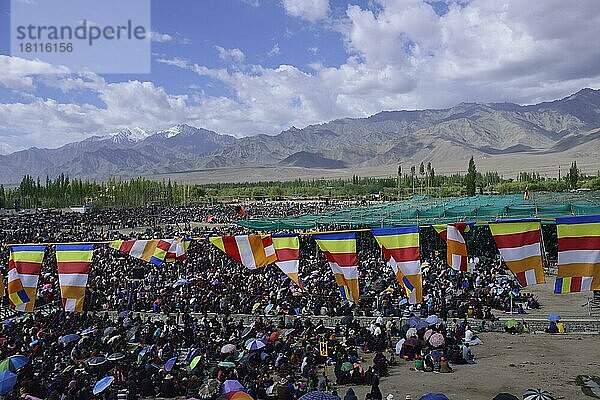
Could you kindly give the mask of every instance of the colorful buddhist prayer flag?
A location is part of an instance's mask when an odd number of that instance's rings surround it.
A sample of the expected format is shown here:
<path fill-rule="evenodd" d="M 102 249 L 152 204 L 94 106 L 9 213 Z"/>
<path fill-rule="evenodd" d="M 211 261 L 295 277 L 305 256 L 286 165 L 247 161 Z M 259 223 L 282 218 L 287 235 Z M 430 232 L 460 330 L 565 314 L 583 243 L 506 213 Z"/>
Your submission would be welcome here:
<path fill-rule="evenodd" d="M 10 247 L 10 253 L 8 275 L 8 287 L 10 304 L 13 309 L 20 311 L 32 312 L 34 310 L 37 293 L 38 282 L 45 251 L 45 245 L 15 245 Z"/>
<path fill-rule="evenodd" d="M 431 225 L 442 238 L 444 241 L 445 243 L 447 239 L 447 224 L 438 224 L 434 225 Z"/>
<path fill-rule="evenodd" d="M 297 285 L 304 290 L 304 286 L 300 283 L 298 275 L 299 268 L 300 254 L 299 238 L 297 234 L 278 234 L 276 235 L 272 235 L 273 244 L 277 258 L 276 264 L 281 270 L 284 273 Z"/>
<path fill-rule="evenodd" d="M 419 230 L 418 226 L 406 226 L 408 227 L 390 228 L 375 228 L 371 229 L 373 235 L 382 249 L 384 255 L 394 272 L 398 281 L 406 291 L 409 303 L 414 304 L 422 302 L 422 278 L 420 258 L 419 235 Z"/>
<path fill-rule="evenodd" d="M 489 227 L 492 233 L 495 242 L 505 263 L 517 279 L 522 286 L 526 286 L 545 282 L 542 264 L 541 249 L 541 225 L 539 221 L 525 220 L 523 221 L 516 221 L 489 223 Z"/>
<path fill-rule="evenodd" d="M 273 241 L 270 235 L 265 236 L 257 235 L 239 235 L 237 236 L 228 236 L 210 237 L 209 241 L 222 251 L 249 269 L 255 269 L 260 268 L 275 262 L 277 258 L 273 244 Z"/>
<path fill-rule="evenodd" d="M 600 290 L 600 216 L 590 216 L 564 217 L 556 218 L 558 243 L 558 271 L 555 283 L 554 293 L 581 292 L 585 291 Z"/>
<path fill-rule="evenodd" d="M 313 236 L 328 262 L 333 273 L 343 299 L 358 305 L 359 295 L 358 272 L 356 249 L 356 232 L 349 232 L 346 233 L 317 234 Z"/>
<path fill-rule="evenodd" d="M 158 266 L 162 265 L 171 246 L 171 244 L 168 240 L 158 239 L 153 239 L 151 240 L 118 240 L 110 242 L 110 247 L 118 250 L 133 257 L 146 261 Z"/>
<path fill-rule="evenodd" d="M 464 237 L 464 233 L 470 230 L 471 224 L 463 223 L 451 223 L 453 224 L 441 225 L 433 225 L 434 229 L 439 233 L 446 243 L 447 247 L 447 263 L 453 270 L 467 272 L 468 270 L 467 249 Z"/>
<path fill-rule="evenodd" d="M 190 240 L 186 240 L 182 238 L 173 239 L 167 240 L 170 244 L 170 246 L 166 253 L 165 262 L 169 262 L 180 261 L 186 259 L 187 255 L 187 250 L 190 244 Z"/>
<path fill-rule="evenodd" d="M 82 312 L 83 308 L 88 279 L 88 276 L 93 254 L 93 244 L 61 244 L 56 246 L 56 255 L 59 279 L 63 307 L 66 312 Z"/>

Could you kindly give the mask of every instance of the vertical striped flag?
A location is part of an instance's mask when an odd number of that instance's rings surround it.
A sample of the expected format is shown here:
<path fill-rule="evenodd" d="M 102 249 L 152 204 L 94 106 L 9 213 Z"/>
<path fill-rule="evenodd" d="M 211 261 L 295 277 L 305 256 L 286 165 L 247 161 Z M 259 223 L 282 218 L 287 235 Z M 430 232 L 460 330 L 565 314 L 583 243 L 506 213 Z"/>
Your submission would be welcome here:
<path fill-rule="evenodd" d="M 554 293 L 558 294 L 562 293 L 600 290 L 600 215 L 588 216 L 564 217 L 556 218 L 558 242 L 558 271 L 555 283 Z"/>
<path fill-rule="evenodd" d="M 169 262 L 180 261 L 186 259 L 187 255 L 187 250 L 191 241 L 181 238 L 177 238 L 175 239 L 171 239 L 167 240 L 170 244 L 170 246 L 166 253 L 165 262 Z"/>
<path fill-rule="evenodd" d="M 442 238 L 444 241 L 445 243 L 447 239 L 447 224 L 438 224 L 434 225 L 431 225 Z"/>
<path fill-rule="evenodd" d="M 210 237 L 209 241 L 222 251 L 249 269 L 255 269 L 260 268 L 275 262 L 277 259 L 271 235 L 264 236 L 258 235 L 239 235 L 237 236 L 228 236 Z"/>
<path fill-rule="evenodd" d="M 172 244 L 168 240 L 158 239 L 153 239 L 151 240 L 117 240 L 110 242 L 109 246 L 131 256 L 151 263 L 158 266 L 162 265 L 166 257 L 168 251 Z"/>
<path fill-rule="evenodd" d="M 317 234 L 313 236 L 328 262 L 333 273 L 343 299 L 358 305 L 359 295 L 358 270 L 356 248 L 356 232 L 349 232 L 346 233 Z"/>
<path fill-rule="evenodd" d="M 298 275 L 299 267 L 300 255 L 299 238 L 297 234 L 278 234 L 276 235 L 272 235 L 273 244 L 277 258 L 276 264 L 281 270 L 284 273 L 299 287 L 304 290 L 305 290 L 304 286 L 300 283 Z"/>
<path fill-rule="evenodd" d="M 452 223 L 445 225 L 433 225 L 434 229 L 439 233 L 446 243 L 447 247 L 447 264 L 454 270 L 468 272 L 467 247 L 463 234 L 469 231 L 472 224 L 464 223 Z"/>
<path fill-rule="evenodd" d="M 545 279 L 543 271 L 541 253 L 541 223 L 537 220 L 524 220 L 520 221 L 489 223 L 489 227 L 502 257 L 509 268 L 523 287 L 534 284 L 544 283 Z"/>
<path fill-rule="evenodd" d="M 88 279 L 88 276 L 93 254 L 93 244 L 61 244 L 56 246 L 56 255 L 61 295 L 63 307 L 66 312 L 82 312 L 83 308 Z"/>
<path fill-rule="evenodd" d="M 38 282 L 45 251 L 45 245 L 15 245 L 10 247 L 10 253 L 8 275 L 8 286 L 9 298 L 12 308 L 19 311 L 31 312 L 34 310 L 37 293 Z"/>
<path fill-rule="evenodd" d="M 386 259 L 392 268 L 398 281 L 406 290 L 409 303 L 414 304 L 422 302 L 422 277 L 420 261 L 419 232 L 418 226 L 405 226 L 407 227 L 389 228 L 375 228 L 371 229 L 372 233 L 382 250 Z"/>

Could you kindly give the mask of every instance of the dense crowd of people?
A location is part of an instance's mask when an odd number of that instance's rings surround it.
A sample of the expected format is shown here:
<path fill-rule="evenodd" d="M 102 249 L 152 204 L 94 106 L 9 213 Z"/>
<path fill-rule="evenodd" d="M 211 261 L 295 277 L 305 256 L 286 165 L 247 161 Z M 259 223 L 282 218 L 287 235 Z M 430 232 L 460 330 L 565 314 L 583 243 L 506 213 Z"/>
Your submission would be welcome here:
<path fill-rule="evenodd" d="M 381 399 L 377 381 L 400 359 L 415 361 L 415 370 L 451 371 L 450 364 L 474 363 L 470 347 L 481 343 L 466 319 L 495 320 L 494 313 L 511 309 L 511 298 L 519 298 L 518 285 L 497 259 L 474 258 L 472 273 L 457 273 L 446 266 L 444 252 L 433 252 L 423 263 L 423 302 L 411 306 L 383 258 L 372 235 L 360 231 L 357 244 L 359 265 L 360 301 L 356 306 L 342 300 L 328 265 L 310 236 L 301 237 L 300 279 L 306 290 L 301 290 L 274 265 L 257 270 L 247 270 L 205 240 L 192 241 L 185 260 L 156 267 L 99 244 L 95 249 L 84 307 L 87 312 L 81 315 L 56 311 L 61 298 L 52 246 L 48 246 L 39 285 L 37 307 L 47 312 L 11 319 L 0 330 L 0 360 L 16 355 L 24 355 L 30 361 L 18 371 L 18 382 L 7 398 L 29 396 L 64 400 L 114 396 L 120 391 L 132 397 L 176 397 L 214 398 L 225 381 L 236 380 L 252 397 L 292 400 L 311 390 L 331 389 L 331 385 L 371 384 L 371 397 Z M 50 210 L 4 218 L 1 222 L 0 240 L 4 243 L 79 241 L 102 241 L 122 238 L 197 237 L 245 232 L 241 227 L 198 223 L 214 218 L 220 222 L 233 222 L 241 212 L 226 204 L 210 208 L 109 210 L 80 215 Z M 279 203 L 271 205 L 246 206 L 244 212 L 257 216 L 314 213 L 324 210 L 322 203 Z M 341 325 L 327 327 L 302 316 L 343 316 Z M 114 377 L 111 387 L 98 396 L 91 394 L 94 383 L 105 375 Z M 355 316 L 372 317 L 371 326 L 360 326 Z M 523 297 L 521 303 L 533 308 L 539 306 L 534 298 Z M 0 255 L 5 277 L 8 255 L 5 247 Z M 255 315 L 252 321 L 243 322 L 237 314 Z M 321 343 L 326 343 L 330 353 L 324 357 L 320 352 Z M 366 368 L 364 351 L 375 355 Z M 207 396 L 211 384 L 218 389 Z M 258 350 L 248 345 L 253 338 Z M 60 339 L 72 334 L 73 340 Z"/>

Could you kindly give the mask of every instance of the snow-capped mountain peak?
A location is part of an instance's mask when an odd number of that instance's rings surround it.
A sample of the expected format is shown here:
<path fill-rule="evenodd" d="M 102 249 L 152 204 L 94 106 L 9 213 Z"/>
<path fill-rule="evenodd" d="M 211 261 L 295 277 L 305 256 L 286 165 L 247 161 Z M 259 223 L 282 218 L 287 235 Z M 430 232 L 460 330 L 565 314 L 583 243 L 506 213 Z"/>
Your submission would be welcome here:
<path fill-rule="evenodd" d="M 151 135 L 144 129 L 137 127 L 132 128 L 126 128 L 114 133 L 109 135 L 113 142 L 118 143 L 137 142 L 142 140 Z"/>
<path fill-rule="evenodd" d="M 186 124 L 179 124 L 167 129 L 157 133 L 168 139 L 181 134 L 185 136 L 192 135 L 198 132 L 200 129 L 193 127 Z"/>

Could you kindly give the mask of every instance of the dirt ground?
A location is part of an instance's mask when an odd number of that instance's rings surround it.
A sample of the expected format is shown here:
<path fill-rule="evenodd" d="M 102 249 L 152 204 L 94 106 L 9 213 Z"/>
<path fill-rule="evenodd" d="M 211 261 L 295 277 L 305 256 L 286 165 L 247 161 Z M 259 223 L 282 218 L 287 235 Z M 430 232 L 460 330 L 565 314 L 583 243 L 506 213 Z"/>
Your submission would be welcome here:
<path fill-rule="evenodd" d="M 528 314 L 523 317 L 528 318 L 546 318 L 550 314 L 557 314 L 561 315 L 563 319 L 596 319 L 600 318 L 600 309 L 593 310 L 593 316 L 589 314 L 590 310 L 587 306 L 588 302 L 592 297 L 592 292 L 577 293 L 573 293 L 558 295 L 553 294 L 555 277 L 551 276 L 546 276 L 546 284 L 532 285 L 521 290 L 525 293 L 532 293 L 538 300 L 541 306 L 539 310 L 528 310 Z M 497 313 L 498 318 L 504 315 Z"/>
<path fill-rule="evenodd" d="M 532 387 L 546 389 L 555 395 L 557 399 L 592 399 L 583 394 L 580 387 L 575 384 L 575 376 L 580 375 L 600 375 L 600 335 L 579 335 L 573 334 L 560 336 L 543 334 L 512 335 L 496 333 L 484 333 L 480 335 L 485 344 L 471 348 L 478 364 L 453 366 L 454 372 L 449 374 L 418 372 L 409 370 L 415 363 L 401 360 L 398 366 L 392 368 L 390 376 L 381 379 L 380 387 L 384 398 L 391 392 L 396 400 L 404 400 L 407 394 L 416 399 L 427 392 L 440 392 L 446 394 L 450 399 L 471 400 L 490 400 L 497 394 L 503 392 L 512 393 L 520 398 L 525 390 Z M 353 387 L 360 400 L 364 399 L 370 386 Z M 347 388 L 341 387 L 337 390 L 342 398 Z"/>
<path fill-rule="evenodd" d="M 390 376 L 381 379 L 380 388 L 384 398 L 391 392 L 394 396 L 394 400 L 404 400 L 407 393 L 414 400 L 429 392 L 440 392 L 446 394 L 450 399 L 465 400 L 491 400 L 498 393 L 507 392 L 522 398 L 523 392 L 529 388 L 540 388 L 548 390 L 558 399 L 575 400 L 591 400 L 592 398 L 585 395 L 575 381 L 577 375 L 600 375 L 600 334 L 581 334 L 551 335 L 543 333 L 535 333 L 520 335 L 512 335 L 500 333 L 480 333 L 483 345 L 471 347 L 478 364 L 453 366 L 454 372 L 449 374 L 418 372 L 409 370 L 415 363 L 400 360 L 399 365 L 392 368 Z M 524 318 L 545 318 L 551 313 L 558 313 L 565 319 L 598 319 L 598 311 L 592 316 L 588 315 L 588 307 L 581 307 L 588 302 L 588 293 L 557 295 L 552 294 L 553 277 L 547 277 L 548 283 L 527 288 L 523 291 L 534 293 L 543 307 L 539 310 L 531 310 Z M 354 388 L 360 400 L 364 399 L 371 387 L 363 386 Z M 342 398 L 347 388 L 339 388 L 339 393 Z M 508 317 L 499 313 L 499 317 Z M 364 365 L 372 365 L 369 361 Z"/>

